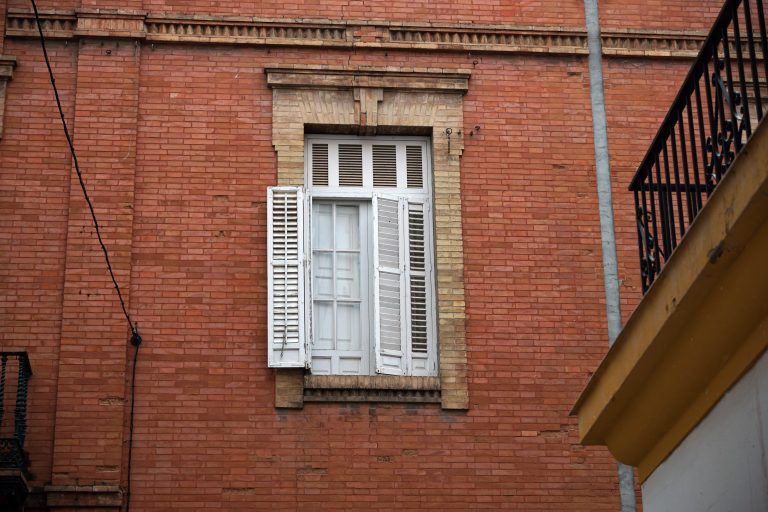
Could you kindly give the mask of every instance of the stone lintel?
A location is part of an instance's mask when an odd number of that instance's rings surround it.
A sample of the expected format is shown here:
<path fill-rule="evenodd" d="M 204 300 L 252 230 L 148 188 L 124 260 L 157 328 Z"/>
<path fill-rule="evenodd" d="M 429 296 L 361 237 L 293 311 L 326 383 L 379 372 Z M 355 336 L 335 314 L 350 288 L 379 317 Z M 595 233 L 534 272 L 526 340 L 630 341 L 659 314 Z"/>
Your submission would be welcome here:
<path fill-rule="evenodd" d="M 416 68 L 409 69 L 399 68 L 397 70 L 381 67 L 337 68 L 304 66 L 265 68 L 268 86 L 272 88 L 367 88 L 433 91 L 467 93 L 470 71 L 461 70 Z"/>

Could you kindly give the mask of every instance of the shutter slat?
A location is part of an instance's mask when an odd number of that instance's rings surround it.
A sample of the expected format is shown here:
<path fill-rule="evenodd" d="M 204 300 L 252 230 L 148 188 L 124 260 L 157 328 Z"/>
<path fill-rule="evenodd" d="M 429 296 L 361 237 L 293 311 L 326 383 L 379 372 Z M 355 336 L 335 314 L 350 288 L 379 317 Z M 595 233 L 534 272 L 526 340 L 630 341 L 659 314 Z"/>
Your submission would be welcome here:
<path fill-rule="evenodd" d="M 339 186 L 363 186 L 363 180 L 362 145 L 358 144 L 339 144 L 338 149 L 339 169 L 338 167 Z"/>
<path fill-rule="evenodd" d="M 422 146 L 406 146 L 406 159 L 407 181 L 407 188 L 423 188 L 424 184 L 423 179 L 423 163 Z"/>
<path fill-rule="evenodd" d="M 393 188 L 397 188 L 397 164 L 396 151 L 397 147 L 394 145 L 380 145 L 374 144 L 372 147 L 373 186 L 377 188 L 389 187 Z"/>
<path fill-rule="evenodd" d="M 329 181 L 328 148 L 328 144 L 312 144 L 312 186 L 329 186 Z"/>
<path fill-rule="evenodd" d="M 306 353 L 304 345 L 304 312 L 302 299 L 304 279 L 302 266 L 303 254 L 303 198 L 302 190 L 297 187 L 273 187 L 268 190 L 268 255 L 269 259 L 268 288 L 269 293 L 268 304 L 268 358 L 270 367 L 304 367 L 306 362 Z"/>

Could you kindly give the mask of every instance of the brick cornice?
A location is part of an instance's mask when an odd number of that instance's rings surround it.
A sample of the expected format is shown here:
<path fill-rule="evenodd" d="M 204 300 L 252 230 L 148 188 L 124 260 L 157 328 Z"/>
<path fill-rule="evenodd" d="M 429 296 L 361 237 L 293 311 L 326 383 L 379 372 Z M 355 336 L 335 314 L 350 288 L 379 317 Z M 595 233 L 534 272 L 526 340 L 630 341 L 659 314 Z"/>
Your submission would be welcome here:
<path fill-rule="evenodd" d="M 51 38 L 70 39 L 86 37 L 144 39 L 150 42 L 185 42 L 207 44 L 225 44 L 400 49 L 423 51 L 444 51 L 552 54 L 588 54 L 586 31 L 575 29 L 503 25 L 394 22 L 377 20 L 292 19 L 147 13 L 142 11 L 104 10 L 81 10 L 72 11 L 43 11 L 41 15 L 46 35 Z M 706 34 L 702 32 L 670 31 L 605 30 L 601 36 L 605 56 L 643 57 L 694 57 Z M 37 37 L 37 31 L 31 11 L 9 8 L 5 37 Z"/>

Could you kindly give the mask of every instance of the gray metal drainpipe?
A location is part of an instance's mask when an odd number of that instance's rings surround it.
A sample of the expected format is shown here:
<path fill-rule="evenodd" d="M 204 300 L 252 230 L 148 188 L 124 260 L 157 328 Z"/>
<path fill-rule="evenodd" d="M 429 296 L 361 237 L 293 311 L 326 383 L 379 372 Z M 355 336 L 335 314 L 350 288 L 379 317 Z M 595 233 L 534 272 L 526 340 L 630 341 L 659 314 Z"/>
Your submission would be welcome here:
<path fill-rule="evenodd" d="M 584 0 L 588 40 L 590 88 L 595 154 L 598 198 L 600 221 L 603 271 L 609 342 L 609 346 L 613 344 L 621 330 L 621 317 L 619 287 L 612 199 L 605 105 L 603 88 L 602 51 L 597 0 Z M 636 506 L 633 468 L 618 462 L 618 474 L 620 494 L 621 512 L 636 512 Z"/>

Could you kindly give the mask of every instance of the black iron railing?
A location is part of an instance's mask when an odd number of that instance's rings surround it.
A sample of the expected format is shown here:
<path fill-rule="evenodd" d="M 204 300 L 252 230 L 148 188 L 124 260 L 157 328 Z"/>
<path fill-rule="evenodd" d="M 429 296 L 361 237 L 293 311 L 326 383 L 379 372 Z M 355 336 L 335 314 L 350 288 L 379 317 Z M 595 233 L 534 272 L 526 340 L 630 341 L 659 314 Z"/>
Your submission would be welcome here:
<path fill-rule="evenodd" d="M 766 11 L 762 0 L 727 0 L 709 34 L 629 187 L 634 194 L 643 293 L 647 291 L 678 244 L 768 109 L 768 60 L 768 41 L 766 35 Z"/>
<path fill-rule="evenodd" d="M 27 401 L 29 380 L 32 374 L 30 362 L 26 352 L 0 352 L 0 469 L 17 469 L 27 473 L 26 455 L 24 451 L 27 423 Z M 8 409 L 12 404 L 13 410 Z"/>

